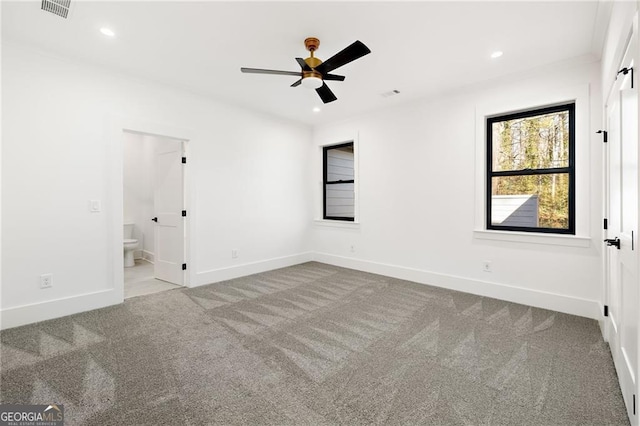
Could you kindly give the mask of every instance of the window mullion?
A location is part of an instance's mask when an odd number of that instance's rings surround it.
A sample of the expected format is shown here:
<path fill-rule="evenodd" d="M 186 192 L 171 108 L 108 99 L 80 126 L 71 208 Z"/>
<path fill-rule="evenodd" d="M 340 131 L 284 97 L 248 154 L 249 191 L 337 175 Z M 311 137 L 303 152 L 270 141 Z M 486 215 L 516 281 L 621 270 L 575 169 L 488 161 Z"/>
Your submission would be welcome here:
<path fill-rule="evenodd" d="M 533 175 L 556 174 L 563 174 L 570 173 L 572 168 L 570 167 L 564 167 L 562 168 L 536 169 L 511 170 L 505 171 L 494 171 L 490 172 L 491 177 L 510 176 L 522 176 Z"/>

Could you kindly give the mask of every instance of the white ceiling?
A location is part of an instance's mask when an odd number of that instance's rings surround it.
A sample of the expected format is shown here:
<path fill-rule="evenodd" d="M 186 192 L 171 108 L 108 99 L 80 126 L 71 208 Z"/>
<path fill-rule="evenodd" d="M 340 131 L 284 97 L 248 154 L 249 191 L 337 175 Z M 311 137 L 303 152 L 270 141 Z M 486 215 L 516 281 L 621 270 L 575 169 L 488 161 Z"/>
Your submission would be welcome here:
<path fill-rule="evenodd" d="M 590 1 L 523 2 L 519 1 L 491 2 L 133 2 L 88 2 L 72 0 L 72 12 L 67 20 L 40 10 L 40 1 L 2 2 L 2 37 L 29 44 L 111 69 L 204 94 L 223 101 L 309 124 L 338 120 L 370 110 L 584 55 L 598 55 L 604 22 L 602 2 Z M 339 100 L 324 106 L 316 93 L 303 87 L 290 88 L 296 77 L 271 75 L 241 74 L 240 66 L 298 71 L 294 57 L 307 57 L 302 40 L 310 36 L 319 37 L 321 44 L 316 56 L 325 60 L 359 38 L 373 53 L 332 72 L 346 76 L 345 82 L 328 82 Z M 105 26 L 115 30 L 116 38 L 107 38 L 98 31 Z M 385 99 L 381 94 L 394 89 L 401 91 L 399 95 Z M 505 52 L 500 59 L 491 59 L 489 55 L 497 49 Z M 318 114 L 311 111 L 316 105 L 323 109 Z"/>

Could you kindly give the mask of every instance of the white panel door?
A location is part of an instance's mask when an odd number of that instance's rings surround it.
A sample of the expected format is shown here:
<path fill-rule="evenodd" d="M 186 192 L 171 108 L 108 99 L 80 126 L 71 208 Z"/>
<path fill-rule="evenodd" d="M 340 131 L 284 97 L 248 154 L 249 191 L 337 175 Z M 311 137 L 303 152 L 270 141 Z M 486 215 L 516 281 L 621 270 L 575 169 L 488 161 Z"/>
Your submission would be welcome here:
<path fill-rule="evenodd" d="M 638 333 L 640 298 L 640 277 L 638 270 L 638 103 L 637 76 L 632 83 L 632 72 L 625 74 L 619 74 L 607 103 L 608 151 L 607 179 L 608 183 L 608 223 L 607 238 L 610 244 L 606 251 L 608 288 L 609 320 L 608 325 L 609 341 L 624 400 L 632 425 L 638 425 L 637 407 L 638 381 Z M 621 68 L 634 66 L 635 43 L 630 43 Z"/>
<path fill-rule="evenodd" d="M 154 272 L 155 278 L 183 286 L 184 280 L 184 272 L 182 268 L 184 261 L 184 219 L 181 214 L 184 207 L 183 185 L 182 142 L 175 140 L 160 140 L 156 155 L 155 174 L 154 205 L 156 222 L 155 229 L 155 257 Z"/>

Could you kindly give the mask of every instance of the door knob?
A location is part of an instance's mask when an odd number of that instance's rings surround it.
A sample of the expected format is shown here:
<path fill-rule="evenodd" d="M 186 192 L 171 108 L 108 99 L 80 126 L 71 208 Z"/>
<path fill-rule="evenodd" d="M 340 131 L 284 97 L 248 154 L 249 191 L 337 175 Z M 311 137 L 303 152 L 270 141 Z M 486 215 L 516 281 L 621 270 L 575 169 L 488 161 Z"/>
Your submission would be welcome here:
<path fill-rule="evenodd" d="M 613 238 L 615 239 L 606 239 L 603 241 L 607 243 L 607 246 L 613 246 L 617 247 L 618 250 L 620 250 L 620 241 L 618 237 Z"/>
<path fill-rule="evenodd" d="M 152 221 L 157 222 L 158 222 L 158 218 L 156 217 L 155 217 L 151 219 Z"/>

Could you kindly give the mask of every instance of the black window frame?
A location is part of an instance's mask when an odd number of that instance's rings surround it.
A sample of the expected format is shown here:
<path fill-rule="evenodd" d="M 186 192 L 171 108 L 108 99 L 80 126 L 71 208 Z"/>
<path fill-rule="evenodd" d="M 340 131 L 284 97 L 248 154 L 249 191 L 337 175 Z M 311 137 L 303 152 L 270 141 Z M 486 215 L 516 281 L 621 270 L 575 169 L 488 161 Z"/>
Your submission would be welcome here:
<path fill-rule="evenodd" d="M 327 181 L 327 154 L 329 150 L 337 149 L 347 147 L 352 147 L 354 154 L 354 170 L 355 168 L 355 150 L 354 141 L 332 145 L 323 146 L 323 219 L 328 220 L 346 221 L 355 222 L 355 210 L 354 213 L 354 217 L 327 216 L 326 192 L 327 185 L 334 184 L 342 184 L 353 183 L 355 192 L 355 178 L 351 180 Z M 355 206 L 355 193 L 354 195 L 354 208 Z"/>
<path fill-rule="evenodd" d="M 509 113 L 486 118 L 487 157 L 486 184 L 486 230 L 493 230 L 527 232 L 562 234 L 568 234 L 575 235 L 575 102 L 570 102 L 557 105 L 532 109 L 515 113 Z M 569 142 L 568 163 L 566 167 L 539 169 L 530 169 L 499 171 L 493 171 L 493 123 L 498 122 L 530 117 L 564 111 L 568 111 Z M 527 227 L 492 224 L 492 178 L 506 176 L 528 176 L 541 174 L 568 174 L 569 181 L 568 208 L 568 228 Z"/>

